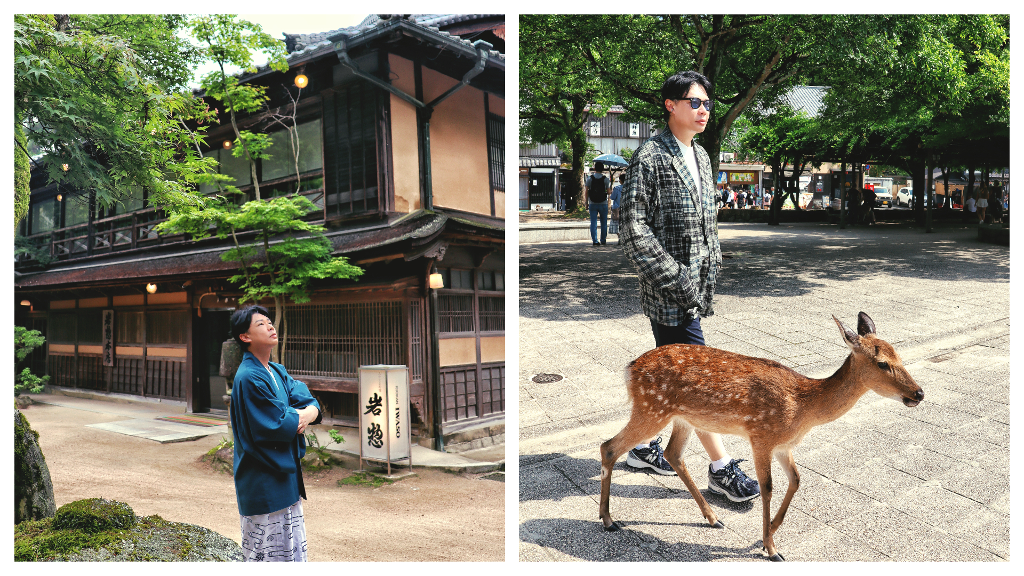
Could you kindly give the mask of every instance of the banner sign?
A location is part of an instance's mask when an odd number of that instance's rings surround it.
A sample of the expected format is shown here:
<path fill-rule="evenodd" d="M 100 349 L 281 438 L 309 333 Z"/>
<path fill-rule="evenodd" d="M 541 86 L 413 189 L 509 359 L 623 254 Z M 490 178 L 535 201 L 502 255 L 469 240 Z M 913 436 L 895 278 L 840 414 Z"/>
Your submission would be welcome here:
<path fill-rule="evenodd" d="M 102 315 L 102 354 L 104 366 L 114 366 L 115 362 L 114 335 L 114 310 L 103 310 Z"/>
<path fill-rule="evenodd" d="M 756 180 L 756 173 L 752 172 L 730 172 L 728 176 L 730 184 L 753 184 Z"/>

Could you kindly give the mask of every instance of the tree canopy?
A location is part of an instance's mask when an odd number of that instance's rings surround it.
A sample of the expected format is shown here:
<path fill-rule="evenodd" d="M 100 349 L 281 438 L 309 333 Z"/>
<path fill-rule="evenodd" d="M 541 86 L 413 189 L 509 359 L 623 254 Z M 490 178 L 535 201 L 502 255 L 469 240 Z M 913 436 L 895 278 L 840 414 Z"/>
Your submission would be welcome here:
<path fill-rule="evenodd" d="M 923 161 L 998 166 L 1008 163 L 1009 99 L 1009 15 L 609 15 L 523 17 L 522 26 L 521 78 L 530 80 L 521 87 L 522 118 L 540 115 L 546 101 L 531 92 L 539 85 L 556 87 L 589 103 L 620 104 L 627 110 L 626 120 L 662 123 L 663 112 L 659 88 L 666 77 L 680 70 L 698 70 L 710 79 L 715 106 L 705 132 L 698 136 L 716 170 L 722 142 L 740 143 L 739 135 L 730 133 L 744 115 L 759 135 L 751 135 L 769 163 L 784 148 L 792 159 L 801 141 L 808 150 L 818 145 L 814 160 L 868 159 L 923 172 Z M 797 84 L 829 87 L 819 119 L 805 119 L 796 133 L 786 133 L 780 98 Z M 551 121 L 547 132 L 526 125 L 525 134 L 542 143 L 567 141 L 569 132 Z M 756 112 L 775 109 L 774 115 Z"/>
<path fill-rule="evenodd" d="M 94 15 L 15 15 L 14 36 L 15 58 L 15 124 L 25 129 L 28 143 L 44 153 L 38 161 L 50 181 L 65 184 L 69 190 L 94 190 L 100 205 L 110 205 L 136 185 L 148 188 L 153 202 L 162 205 L 189 205 L 198 201 L 190 187 L 200 169 L 193 156 L 178 153 L 195 137 L 181 120 L 203 114 L 201 103 L 185 90 L 201 52 L 178 35 L 188 21 L 184 16 L 136 14 L 124 15 L 98 14 Z M 17 151 L 29 157 L 28 145 L 17 144 Z"/>

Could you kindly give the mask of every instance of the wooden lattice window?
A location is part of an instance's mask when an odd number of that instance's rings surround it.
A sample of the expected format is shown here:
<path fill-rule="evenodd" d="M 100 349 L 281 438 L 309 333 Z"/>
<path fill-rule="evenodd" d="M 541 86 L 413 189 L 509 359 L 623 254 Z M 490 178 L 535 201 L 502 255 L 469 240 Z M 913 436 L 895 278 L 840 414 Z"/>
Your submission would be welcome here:
<path fill-rule="evenodd" d="M 121 311 L 119 310 L 114 313 L 116 327 L 115 340 L 119 345 L 124 344 L 142 344 L 144 335 L 143 326 L 144 313 L 140 311 Z"/>
<path fill-rule="evenodd" d="M 68 343 L 72 344 L 76 342 L 77 324 L 77 314 L 73 312 L 68 313 L 51 313 L 49 321 L 49 328 L 48 341 L 51 343 Z"/>
<path fill-rule="evenodd" d="M 287 342 L 284 362 L 290 373 L 300 375 L 345 378 L 357 378 L 360 365 L 386 364 L 411 365 L 407 356 L 404 336 L 405 318 L 402 301 L 290 306 L 287 312 Z M 413 364 L 410 368 L 413 378 L 422 377 L 422 366 Z M 422 358 L 422 350 L 414 352 L 414 360 Z M 422 348 L 422 335 L 417 341 Z"/>
<path fill-rule="evenodd" d="M 504 159 L 505 155 L 504 136 L 505 128 L 504 117 L 489 113 L 487 115 L 487 129 L 488 152 L 491 185 L 495 190 L 505 191 L 504 176 Z"/>
<path fill-rule="evenodd" d="M 440 333 L 474 332 L 473 305 L 473 296 L 462 294 L 438 294 L 438 307 L 440 322 Z"/>
<path fill-rule="evenodd" d="M 352 82 L 323 92 L 324 178 L 327 218 L 377 211 L 383 207 L 378 166 L 378 124 L 381 105 L 379 93 L 372 85 L 362 82 Z"/>
<path fill-rule="evenodd" d="M 171 310 L 167 311 L 155 311 L 146 313 L 146 336 L 147 344 L 186 344 L 189 314 L 188 310 Z"/>

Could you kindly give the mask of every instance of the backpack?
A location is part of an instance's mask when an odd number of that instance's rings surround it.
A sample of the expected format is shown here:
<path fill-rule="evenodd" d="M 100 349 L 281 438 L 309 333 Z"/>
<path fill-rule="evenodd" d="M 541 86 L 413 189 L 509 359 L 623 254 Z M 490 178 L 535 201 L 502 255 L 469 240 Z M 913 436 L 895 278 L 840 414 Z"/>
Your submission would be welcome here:
<path fill-rule="evenodd" d="M 591 203 L 604 203 L 607 199 L 607 179 L 602 173 L 596 173 L 589 176 L 589 188 L 588 197 Z"/>

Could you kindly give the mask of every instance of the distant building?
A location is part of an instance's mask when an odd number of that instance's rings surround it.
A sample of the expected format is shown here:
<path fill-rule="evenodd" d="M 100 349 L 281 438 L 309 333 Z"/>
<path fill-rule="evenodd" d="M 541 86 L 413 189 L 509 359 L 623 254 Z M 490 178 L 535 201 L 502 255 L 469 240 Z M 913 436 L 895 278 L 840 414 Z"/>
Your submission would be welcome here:
<path fill-rule="evenodd" d="M 519 163 L 519 210 L 544 209 L 559 209 L 560 192 L 570 171 L 569 166 L 563 162 L 564 152 L 552 144 L 529 146 L 520 146 Z M 588 142 L 594 146 L 596 155 L 609 154 L 621 155 L 624 149 L 635 151 L 645 140 L 657 133 L 654 123 L 625 122 L 621 118 L 626 110 L 620 106 L 613 106 L 604 117 L 589 116 L 585 124 Z M 588 172 L 593 166 L 586 166 Z"/>

